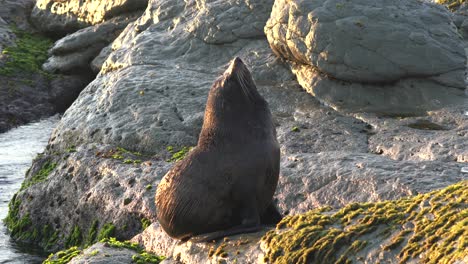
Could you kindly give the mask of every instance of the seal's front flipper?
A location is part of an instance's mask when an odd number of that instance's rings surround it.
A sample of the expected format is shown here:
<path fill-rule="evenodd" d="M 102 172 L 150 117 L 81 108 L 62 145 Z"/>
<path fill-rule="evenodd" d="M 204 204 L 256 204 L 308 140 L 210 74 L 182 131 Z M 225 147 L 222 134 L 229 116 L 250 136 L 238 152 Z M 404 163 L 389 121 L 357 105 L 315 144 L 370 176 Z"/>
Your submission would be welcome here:
<path fill-rule="evenodd" d="M 254 226 L 248 227 L 244 226 L 240 225 L 242 226 L 238 226 L 225 230 L 217 231 L 209 233 L 199 235 L 192 237 L 189 241 L 194 243 L 209 242 L 215 241 L 223 238 L 229 236 L 245 233 L 253 233 L 261 230 L 264 228 L 261 226 Z"/>
<path fill-rule="evenodd" d="M 279 212 L 275 205 L 272 202 L 267 208 L 263 214 L 260 218 L 260 221 L 262 225 L 273 226 L 275 226 L 283 217 Z"/>

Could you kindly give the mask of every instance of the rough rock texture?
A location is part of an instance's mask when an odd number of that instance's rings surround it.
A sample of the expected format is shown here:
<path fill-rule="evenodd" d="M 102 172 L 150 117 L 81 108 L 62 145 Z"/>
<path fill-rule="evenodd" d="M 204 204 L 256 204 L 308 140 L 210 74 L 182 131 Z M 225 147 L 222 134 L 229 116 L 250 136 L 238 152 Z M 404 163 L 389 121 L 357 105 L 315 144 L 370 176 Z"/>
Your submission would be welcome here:
<path fill-rule="evenodd" d="M 86 264 L 90 263 L 97 264 L 105 264 L 110 263 L 121 264 L 125 264 L 132 263 L 132 256 L 136 254 L 136 252 L 132 250 L 125 248 L 115 248 L 107 246 L 103 243 L 97 243 L 83 251 L 81 254 L 71 260 L 68 264 Z"/>
<path fill-rule="evenodd" d="M 207 243 L 194 243 L 190 242 L 182 243 L 169 237 L 156 222 L 143 232 L 130 240 L 145 246 L 145 250 L 166 256 L 168 258 L 162 263 L 171 264 L 182 263 L 186 264 L 209 263 L 264 263 L 263 258 L 264 254 L 260 247 L 260 239 L 268 229 L 256 233 L 236 235 L 220 241 Z"/>
<path fill-rule="evenodd" d="M 466 87 L 464 74 L 466 59 L 462 40 L 451 20 L 449 12 L 442 6 L 413 0 L 387 1 L 382 0 L 374 1 L 363 0 L 350 2 L 335 0 L 309 2 L 300 0 L 294 1 L 276 0 L 271 15 L 265 29 L 270 45 L 277 55 L 292 62 L 293 70 L 299 82 L 307 91 L 326 103 L 334 107 L 356 110 L 388 112 L 394 111 L 407 112 L 437 108 L 448 103 L 461 103 L 465 99 L 463 91 Z"/>
<path fill-rule="evenodd" d="M 51 251 L 55 251 L 62 248 L 70 238 L 75 226 L 80 229 L 79 242 L 93 242 L 106 224 L 110 223 L 116 228 L 110 235 L 115 236 L 119 239 L 129 239 L 143 229 L 143 219 L 155 221 L 155 211 L 154 198 L 156 187 L 155 177 L 161 176 L 159 171 L 168 169 L 168 163 L 154 160 L 148 161 L 149 157 L 112 148 L 95 145 L 90 145 L 87 149 L 71 147 L 63 153 L 58 153 L 37 158 L 26 177 L 25 182 L 33 181 L 48 164 L 54 164 L 54 168 L 47 176 L 47 182 L 38 182 L 19 195 L 30 198 L 21 201 L 20 209 L 31 216 L 35 228 L 40 232 L 47 226 L 53 231 L 62 234 L 52 241 L 49 235 L 30 240 Z M 96 220 L 97 224 L 92 235 L 92 225 Z"/>
<path fill-rule="evenodd" d="M 83 1 L 75 0 L 67 1 L 45 0 L 38 0 L 31 14 L 31 19 L 36 26 L 42 31 L 55 35 L 64 35 L 85 27 L 103 22 L 111 18 L 122 14 L 144 9 L 146 7 L 148 0 L 121 0 L 109 1 L 105 0 L 91 1 Z"/>
<path fill-rule="evenodd" d="M 31 32 L 27 17 L 33 3 L 29 1 L 0 1 L 0 133 L 19 125 L 52 115 L 57 112 L 63 112 L 73 101 L 81 90 L 90 80 L 90 76 L 58 76 L 48 75 L 40 70 L 41 64 L 45 61 L 47 52 L 51 42 L 47 39 Z"/>
<path fill-rule="evenodd" d="M 339 259 L 353 263 L 468 263 L 468 256 L 465 248 L 459 246 L 468 234 L 468 230 L 463 227 L 467 210 L 466 203 L 468 199 L 468 182 L 464 181 L 439 191 L 400 200 L 375 203 L 352 204 L 340 210 L 333 210 L 325 208 L 311 211 L 307 213 L 284 218 L 274 230 L 229 237 L 223 241 L 208 243 L 194 243 L 190 242 L 180 243 L 168 237 L 156 223 L 152 225 L 139 235 L 131 240 L 145 245 L 146 250 L 166 254 L 168 258 L 165 263 L 170 264 L 183 263 L 187 264 L 205 263 L 337 263 Z M 423 223 L 428 229 L 420 228 Z"/>
<path fill-rule="evenodd" d="M 468 118 L 459 115 L 462 108 L 447 107 L 418 117 L 368 114 L 352 114 L 337 111 L 321 104 L 301 88 L 288 68 L 274 56 L 265 37 L 251 24 L 239 26 L 239 22 L 256 16 L 266 23 L 273 1 L 198 1 L 151 0 L 142 17 L 128 26 L 113 43 L 109 55 L 96 79 L 86 87 L 75 102 L 67 111 L 51 137 L 49 146 L 43 157 L 34 163 L 26 179 L 33 179 L 47 159 L 56 162 L 57 166 L 46 179 L 20 192 L 16 197 L 21 203 L 18 212 L 19 219 L 29 214 L 32 226 L 52 226 L 60 235 L 55 245 L 63 247 L 74 226 L 78 226 L 86 239 L 94 218 L 99 220 L 99 229 L 107 222 L 114 222 L 116 235 L 125 240 L 141 231 L 141 218 L 155 219 L 154 194 L 155 186 L 171 166 L 170 145 L 177 151 L 183 147 L 196 144 L 202 121 L 205 102 L 209 87 L 234 56 L 240 56 L 249 66 L 260 92 L 269 103 L 276 122 L 282 156 L 280 181 L 276 196 L 277 203 L 283 213 L 301 213 L 318 206 L 332 205 L 337 207 L 352 202 L 368 202 L 396 198 L 443 187 L 467 178 L 461 171 L 465 158 L 456 161 L 450 157 L 463 155 L 466 144 L 461 136 L 454 136 L 466 129 Z M 158 240 L 142 238 L 141 243 L 166 248 L 159 253 L 177 259 L 178 253 L 186 259 L 205 260 L 209 249 L 206 245 L 174 245 L 174 241 L 166 237 L 153 224 Z M 441 142 L 441 150 L 426 148 L 409 136 L 399 148 L 387 143 L 405 134 L 414 133 L 414 138 L 424 136 L 426 141 Z M 446 126 L 448 130 L 433 129 L 438 127 L 419 121 L 419 119 Z M 412 157 L 411 152 L 423 158 L 425 151 L 432 159 L 419 159 Z M 407 126 L 416 123 L 413 127 L 434 130 L 424 132 Z M 245 258 L 257 259 L 247 252 Z M 143 156 L 128 152 L 140 151 Z M 36 241 L 44 246 L 47 241 Z M 52 201 L 44 206 L 43 200 Z M 392 135 L 393 139 L 386 139 L 386 135 Z M 145 187 L 152 183 L 151 191 Z M 118 150 L 117 146 L 128 150 Z"/>
<path fill-rule="evenodd" d="M 109 45 L 122 31 L 126 26 L 137 18 L 140 14 L 131 14 L 124 16 L 116 17 L 102 23 L 79 30 L 57 41 L 50 50 L 51 57 L 44 63 L 43 68 L 45 71 L 55 73 L 68 73 L 89 71 L 91 61 L 97 57 L 103 48 Z"/>
<path fill-rule="evenodd" d="M 35 3 L 35 0 L 0 0 L 0 18 L 4 20 L 9 24 L 14 25 L 19 29 L 31 31 L 33 28 L 29 23 L 27 18 L 29 15 Z"/>

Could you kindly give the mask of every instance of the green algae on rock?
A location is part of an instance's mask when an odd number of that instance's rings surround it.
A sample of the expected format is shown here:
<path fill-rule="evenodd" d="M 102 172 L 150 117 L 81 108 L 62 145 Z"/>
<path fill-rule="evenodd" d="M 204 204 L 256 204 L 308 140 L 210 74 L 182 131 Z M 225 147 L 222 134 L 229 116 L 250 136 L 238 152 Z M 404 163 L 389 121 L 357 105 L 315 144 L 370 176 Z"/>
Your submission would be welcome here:
<path fill-rule="evenodd" d="M 0 75 L 11 76 L 18 73 L 40 73 L 48 76 L 50 75 L 41 69 L 42 64 L 47 60 L 47 51 L 53 44 L 51 40 L 38 35 L 34 35 L 18 29 L 13 29 L 13 32 L 17 35 L 16 46 L 5 47 L 2 53 L 8 56 L 6 61 L 2 68 L 0 66 Z"/>
<path fill-rule="evenodd" d="M 171 154 L 172 154 L 172 157 L 167 160 L 167 162 L 175 162 L 183 159 L 187 154 L 193 147 L 189 146 L 185 146 L 180 149 L 179 151 L 175 151 L 173 146 L 169 146 L 165 149 Z"/>
<path fill-rule="evenodd" d="M 262 239 L 266 247 L 265 261 L 269 263 L 350 263 L 362 261 L 371 247 L 393 254 L 396 262 L 405 263 L 412 260 L 416 260 L 422 263 L 453 263 L 468 257 L 468 200 L 468 181 L 464 181 L 441 190 L 393 201 L 389 201 L 374 203 L 355 203 L 347 206 L 338 211 L 334 211 L 329 208 L 316 209 L 304 214 L 285 217 L 277 226 L 276 230 L 269 231 Z"/>
<path fill-rule="evenodd" d="M 28 188 L 29 187 L 41 182 L 45 181 L 51 172 L 56 168 L 57 164 L 53 162 L 46 162 L 41 168 L 38 173 L 35 174 L 35 175 L 28 179 L 24 180 L 21 186 L 20 191 L 21 191 Z"/>
<path fill-rule="evenodd" d="M 65 264 L 69 262 L 75 257 L 79 255 L 82 251 L 82 250 L 75 246 L 66 250 L 60 251 L 54 254 L 49 255 L 49 257 L 42 263 L 45 264 Z"/>

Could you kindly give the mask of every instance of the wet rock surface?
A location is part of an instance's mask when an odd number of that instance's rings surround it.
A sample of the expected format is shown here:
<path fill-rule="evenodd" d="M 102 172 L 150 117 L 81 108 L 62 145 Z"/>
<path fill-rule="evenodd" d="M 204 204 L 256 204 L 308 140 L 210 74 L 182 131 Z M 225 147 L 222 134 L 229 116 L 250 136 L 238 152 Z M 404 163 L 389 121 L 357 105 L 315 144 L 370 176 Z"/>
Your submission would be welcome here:
<path fill-rule="evenodd" d="M 324 105 L 304 90 L 320 88 L 327 94 L 335 88 L 323 84 L 338 82 L 320 74 L 312 75 L 311 67 L 318 66 L 291 63 L 292 69 L 276 57 L 262 29 L 269 19 L 279 19 L 285 25 L 300 15 L 294 11 L 287 21 L 279 4 L 286 5 L 284 1 L 210 1 L 196 1 L 150 0 L 144 14 L 129 25 L 92 63 L 95 71 L 101 69 L 95 80 L 90 83 L 66 112 L 52 135 L 46 153 L 34 162 L 25 180 L 33 180 L 48 161 L 56 164 L 54 169 L 42 180 L 19 192 L 16 199 L 20 201 L 18 218 L 29 216 L 32 225 L 22 231 L 33 232 L 33 227 L 49 226 L 59 235 L 49 249 L 63 248 L 76 228 L 80 228 L 82 241 L 95 240 L 89 233 L 95 220 L 99 223 L 96 230 L 102 230 L 107 222 L 115 226 L 114 235 L 121 239 L 129 239 L 143 231 L 142 218 L 155 222 L 154 192 L 159 181 L 171 167 L 174 152 L 196 144 L 201 127 L 207 94 L 211 85 L 233 57 L 240 56 L 250 68 L 261 94 L 268 102 L 276 122 L 278 138 L 281 148 L 281 172 L 275 202 L 282 213 L 292 215 L 323 206 L 338 208 L 353 202 L 373 202 L 403 197 L 442 188 L 468 178 L 460 169 L 466 165 L 466 129 L 468 122 L 465 106 L 446 106 L 443 101 L 436 103 L 439 109 L 427 112 L 424 108 L 414 110 L 412 103 L 419 98 L 417 93 L 409 93 L 415 98 L 401 101 L 398 88 L 374 84 L 357 98 L 372 99 L 371 90 L 386 91 L 397 102 L 377 113 L 344 111 Z M 151 251 L 169 257 L 168 263 L 193 263 L 220 260 L 247 263 L 263 259 L 258 241 L 264 232 L 232 238 L 233 246 L 228 259 L 208 254 L 213 246 L 215 252 L 222 244 L 181 244 L 167 237 L 154 222 L 148 229 L 133 239 Z M 440 40 L 451 48 L 442 48 L 443 65 L 436 64 L 451 73 L 441 77 L 427 68 L 419 68 L 408 60 L 403 71 L 395 70 L 389 78 L 404 79 L 406 87 L 412 87 L 408 68 L 427 76 L 413 81 L 425 89 L 451 89 L 446 101 L 459 100 L 466 103 L 459 76 L 464 71 L 466 56 L 447 25 L 448 34 L 428 35 L 438 40 L 428 40 L 428 46 Z M 95 42 L 74 39 L 70 36 L 57 44 L 55 53 L 68 52 Z M 423 8 L 441 21 L 447 21 L 442 9 L 430 5 Z M 356 109 L 364 109 L 352 97 L 339 92 L 345 103 L 356 104 Z M 312 87 L 304 75 L 326 80 Z M 31 241 L 47 248 L 50 241 L 41 238 Z M 381 78 L 379 74 L 362 73 L 363 78 Z M 362 70 L 361 65 L 351 60 L 350 68 Z M 325 7 L 337 9 L 336 2 L 328 1 Z M 271 30 L 266 26 L 267 35 L 285 32 Z M 89 28 L 76 33 L 87 36 Z M 234 244 L 245 238 L 249 243 Z M 376 98 L 374 104 L 382 104 L 382 99 Z M 415 9 L 422 7 L 410 0 Z M 237 246 L 242 249 L 239 254 L 233 249 Z M 403 14 L 397 7 L 394 14 Z M 239 25 L 244 20 L 253 22 Z M 67 49 L 65 43 L 73 48 Z"/>

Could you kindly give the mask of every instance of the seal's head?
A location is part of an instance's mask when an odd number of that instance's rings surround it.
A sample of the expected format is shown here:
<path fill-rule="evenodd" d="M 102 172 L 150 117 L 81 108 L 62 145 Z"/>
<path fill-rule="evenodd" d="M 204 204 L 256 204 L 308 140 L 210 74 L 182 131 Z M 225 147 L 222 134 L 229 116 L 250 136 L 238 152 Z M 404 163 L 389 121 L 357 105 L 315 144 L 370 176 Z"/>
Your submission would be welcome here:
<path fill-rule="evenodd" d="M 203 127 L 199 139 L 199 143 L 211 141 L 219 135 L 218 143 L 220 141 L 230 140 L 233 137 L 244 137 L 247 139 L 251 133 L 264 133 L 256 130 L 258 129 L 275 131 L 270 127 L 271 115 L 267 103 L 259 93 L 251 74 L 247 67 L 240 58 L 236 57 L 231 62 L 228 68 L 214 83 L 210 90 L 206 106 Z M 245 140 L 237 139 L 243 141 Z"/>

